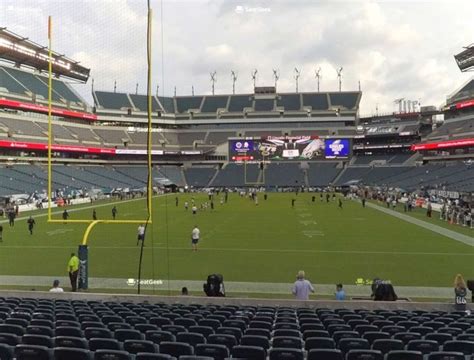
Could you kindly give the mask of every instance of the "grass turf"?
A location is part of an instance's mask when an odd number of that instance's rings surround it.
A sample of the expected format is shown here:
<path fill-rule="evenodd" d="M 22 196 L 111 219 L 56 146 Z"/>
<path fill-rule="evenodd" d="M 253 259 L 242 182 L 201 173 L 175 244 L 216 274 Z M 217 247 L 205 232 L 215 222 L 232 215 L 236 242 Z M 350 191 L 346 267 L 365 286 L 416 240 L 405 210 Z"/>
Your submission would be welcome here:
<path fill-rule="evenodd" d="M 200 211 L 195 217 L 184 210 L 184 201 L 190 201 L 192 195 L 179 195 L 179 206 L 175 206 L 174 195 L 154 199 L 154 223 L 148 229 L 144 253 L 142 279 L 204 280 L 209 273 L 223 273 L 226 281 L 241 281 L 287 283 L 292 282 L 297 271 L 303 268 L 312 282 L 331 284 L 337 283 L 354 284 L 357 278 L 369 279 L 376 276 L 393 281 L 396 285 L 450 287 L 455 273 L 463 273 L 468 277 L 472 275 L 474 259 L 474 248 L 378 211 L 351 201 L 344 201 L 343 209 L 339 209 L 336 202 L 320 202 L 318 196 L 315 203 L 310 202 L 312 194 L 302 193 L 298 195 L 270 193 L 266 202 L 260 194 L 258 206 L 246 198 L 231 193 L 228 204 L 220 205 L 218 197 L 215 201 L 215 210 Z M 34 275 L 65 276 L 67 260 L 71 251 L 76 251 L 87 224 L 46 224 L 45 211 L 34 213 L 37 223 L 33 236 L 28 235 L 26 220 L 17 221 L 14 230 L 4 223 L 4 240 L 0 245 L 0 275 Z M 139 249 L 136 245 L 136 225 L 98 224 L 89 238 L 90 276 L 109 278 L 135 278 L 137 274 Z M 145 219 L 146 211 L 145 199 L 117 204 L 118 220 Z M 194 223 L 202 230 L 198 253 L 191 252 L 190 235 Z M 112 204 L 99 202 L 96 206 L 98 217 L 110 219 Z M 92 219 L 92 209 L 78 209 L 71 213 L 71 219 Z M 198 205 L 208 198 L 203 194 L 194 194 Z M 291 207 L 291 198 L 297 198 L 295 208 Z M 438 219 L 431 220 L 443 226 Z M 457 227 L 449 226 L 456 231 Z"/>

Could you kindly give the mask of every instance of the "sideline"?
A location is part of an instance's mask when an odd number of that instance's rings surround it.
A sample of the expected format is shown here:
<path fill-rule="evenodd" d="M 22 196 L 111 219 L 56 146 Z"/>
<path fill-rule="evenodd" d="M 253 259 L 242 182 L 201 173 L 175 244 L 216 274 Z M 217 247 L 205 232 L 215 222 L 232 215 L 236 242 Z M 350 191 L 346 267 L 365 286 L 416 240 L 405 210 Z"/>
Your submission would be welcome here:
<path fill-rule="evenodd" d="M 366 206 L 377 210 L 384 213 L 421 227 L 444 236 L 463 243 L 472 247 L 474 247 L 474 238 L 445 228 L 440 226 L 417 219 L 408 215 L 403 214 L 393 210 L 385 208 L 381 206 L 368 202 L 366 202 Z"/>
<path fill-rule="evenodd" d="M 227 281 L 224 280 L 225 287 L 227 293 L 250 293 L 291 294 L 292 283 L 239 282 Z M 198 292 L 202 292 L 205 279 L 201 281 L 195 280 L 164 280 L 142 279 L 142 290 L 169 291 L 180 291 L 183 287 L 187 287 L 189 291 Z M 45 287 L 50 287 L 55 279 L 59 279 L 63 288 L 67 291 L 69 290 L 69 278 L 63 277 L 33 276 L 10 276 L 4 275 L 0 277 L 1 285 L 22 286 L 27 286 L 33 288 L 40 286 Z M 448 287 L 427 287 L 405 286 L 396 286 L 397 296 L 402 297 L 452 298 L 454 293 L 452 288 Z M 94 289 L 129 290 L 136 289 L 137 284 L 135 279 L 106 278 L 99 278 L 91 277 L 89 280 L 89 287 L 92 291 Z M 357 296 L 369 296 L 371 292 L 370 286 L 344 285 L 344 288 L 348 297 Z M 334 295 L 335 289 L 335 285 L 331 284 L 314 284 L 316 295 Z"/>

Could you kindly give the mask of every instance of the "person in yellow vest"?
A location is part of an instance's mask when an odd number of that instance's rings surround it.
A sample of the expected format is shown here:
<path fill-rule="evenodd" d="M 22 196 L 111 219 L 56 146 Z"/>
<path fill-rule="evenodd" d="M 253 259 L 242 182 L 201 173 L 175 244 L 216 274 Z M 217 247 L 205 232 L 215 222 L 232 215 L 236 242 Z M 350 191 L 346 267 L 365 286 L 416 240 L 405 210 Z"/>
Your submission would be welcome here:
<path fill-rule="evenodd" d="M 79 258 L 73 253 L 71 253 L 71 256 L 68 263 L 68 270 L 72 291 L 75 292 L 77 291 L 77 281 L 79 269 Z"/>

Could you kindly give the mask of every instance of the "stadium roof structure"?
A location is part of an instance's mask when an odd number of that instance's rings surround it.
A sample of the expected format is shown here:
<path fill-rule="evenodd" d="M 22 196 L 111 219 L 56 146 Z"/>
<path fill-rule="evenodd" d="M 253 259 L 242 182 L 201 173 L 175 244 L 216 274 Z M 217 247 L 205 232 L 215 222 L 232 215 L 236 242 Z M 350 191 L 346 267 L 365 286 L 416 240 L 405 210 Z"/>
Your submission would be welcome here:
<path fill-rule="evenodd" d="M 447 100 L 447 105 L 451 105 L 457 102 L 458 102 L 474 98 L 474 77 L 472 78 L 466 82 L 459 88 L 450 95 L 448 95 Z"/>
<path fill-rule="evenodd" d="M 470 71 L 474 71 L 474 44 L 470 44 L 469 46 L 465 47 L 465 50 L 460 53 L 456 55 L 454 55 L 454 57 L 459 68 L 462 72 Z"/>
<path fill-rule="evenodd" d="M 17 66 L 25 66 L 42 71 L 47 71 L 49 56 L 47 47 L 38 44 L 26 38 L 11 32 L 4 27 L 0 29 L 0 59 L 13 63 Z M 62 76 L 82 82 L 87 82 L 91 70 L 81 65 L 80 66 L 78 61 L 73 60 L 63 55 L 53 51 L 52 54 L 52 71 L 57 77 Z"/>

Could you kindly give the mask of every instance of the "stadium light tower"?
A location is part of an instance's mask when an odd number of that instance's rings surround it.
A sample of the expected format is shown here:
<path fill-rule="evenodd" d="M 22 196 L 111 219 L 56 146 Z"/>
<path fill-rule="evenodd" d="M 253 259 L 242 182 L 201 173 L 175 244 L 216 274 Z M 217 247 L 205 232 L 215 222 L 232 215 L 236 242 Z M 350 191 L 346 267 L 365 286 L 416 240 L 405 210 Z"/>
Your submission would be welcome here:
<path fill-rule="evenodd" d="M 277 83 L 280 77 L 280 74 L 279 69 L 273 69 L 273 79 L 274 77 L 275 90 L 277 87 Z"/>
<path fill-rule="evenodd" d="M 116 79 L 114 82 L 114 93 L 116 93 L 117 83 Z"/>
<path fill-rule="evenodd" d="M 296 93 L 298 93 L 298 86 L 300 74 L 300 72 L 295 66 L 294 71 L 294 77 L 296 85 Z"/>
<path fill-rule="evenodd" d="M 157 85 L 156 90 L 156 95 L 158 98 L 159 90 L 159 85 Z"/>
<path fill-rule="evenodd" d="M 210 74 L 212 86 L 212 95 L 216 94 L 215 93 L 215 82 L 217 82 L 217 72 L 215 71 L 211 73 Z"/>
<path fill-rule="evenodd" d="M 255 89 L 256 86 L 256 82 L 258 70 L 256 69 L 254 69 L 251 74 L 252 79 L 253 81 L 253 85 Z"/>
<path fill-rule="evenodd" d="M 399 99 L 395 99 L 394 102 L 396 104 L 398 104 L 399 108 L 399 113 L 403 112 L 402 111 L 402 104 L 404 100 L 404 98 L 397 98 Z"/>
<path fill-rule="evenodd" d="M 339 85 L 339 92 L 343 91 L 342 90 L 342 75 L 343 67 L 341 67 L 337 70 L 337 74 Z"/>
<path fill-rule="evenodd" d="M 316 70 L 315 71 L 315 77 L 317 80 L 317 92 L 321 91 L 320 90 L 320 79 L 322 78 L 321 71 L 321 67 L 320 67 Z"/>
<path fill-rule="evenodd" d="M 233 70 L 231 70 L 232 86 L 232 91 L 234 95 L 235 93 L 235 85 L 237 78 L 237 73 Z"/>

